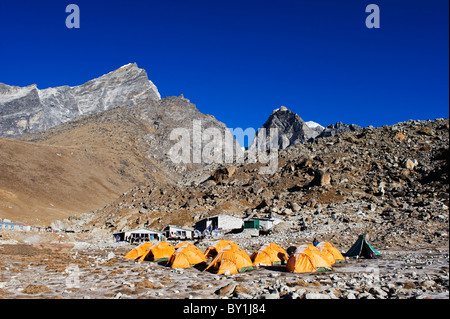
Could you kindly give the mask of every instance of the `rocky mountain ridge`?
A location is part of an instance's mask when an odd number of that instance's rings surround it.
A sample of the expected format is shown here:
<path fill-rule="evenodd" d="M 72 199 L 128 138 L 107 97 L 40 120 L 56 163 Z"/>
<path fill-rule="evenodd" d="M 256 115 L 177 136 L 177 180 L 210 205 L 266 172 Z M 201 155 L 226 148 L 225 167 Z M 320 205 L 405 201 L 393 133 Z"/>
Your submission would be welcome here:
<path fill-rule="evenodd" d="M 160 100 L 161 97 L 156 87 L 148 78 L 146 71 L 140 68 L 134 63 L 125 65 L 114 71 L 75 87 L 64 86 L 39 90 L 35 84 L 25 87 L 10 86 L 0 83 L 0 137 L 15 138 L 22 134 L 41 132 L 60 124 L 79 118 L 80 116 L 105 111 L 123 105 L 137 105 L 144 99 Z"/>
<path fill-rule="evenodd" d="M 176 184 L 182 176 L 205 165 L 205 163 L 173 163 L 171 156 L 172 149 L 180 137 L 170 138 L 172 130 L 180 129 L 188 133 L 184 145 L 192 157 L 193 122 L 200 127 L 199 134 L 212 127 L 234 140 L 225 124 L 220 122 L 213 116 L 201 113 L 190 101 L 182 96 L 161 98 L 147 77 L 146 72 L 132 63 L 89 82 L 80 87 L 64 89 L 83 90 L 86 102 L 92 99 L 91 108 L 84 108 L 80 115 L 63 123 L 53 126 L 60 119 L 46 113 L 48 108 L 41 105 L 42 100 L 49 103 L 52 92 L 54 108 L 64 111 L 67 105 L 72 105 L 78 115 L 81 103 L 66 104 L 61 93 L 64 88 L 49 89 L 43 94 L 34 87 L 26 89 L 6 87 L 7 93 L 0 95 L 1 128 L 19 134 L 14 138 L 0 138 L 0 217 L 36 225 L 49 225 L 51 221 L 101 207 L 134 186 L 151 184 L 160 185 Z M 18 102 L 22 103 L 26 124 L 23 129 L 15 126 L 13 111 Z M 34 117 L 27 113 L 34 108 L 39 111 L 36 126 L 29 127 L 29 120 Z M 201 150 L 207 142 L 206 139 L 197 144 Z M 34 95 L 36 104 L 29 102 Z M 32 131 L 46 128 L 41 133 Z M 47 96 L 40 101 L 39 96 Z"/>
<path fill-rule="evenodd" d="M 346 132 L 351 132 L 358 131 L 362 129 L 363 128 L 355 124 L 343 124 L 342 122 L 338 122 L 335 124 L 331 124 L 322 129 L 320 133 L 317 137 L 318 138 L 329 137 L 337 135 L 335 134 L 340 134 Z"/>
<path fill-rule="evenodd" d="M 300 116 L 284 106 L 273 111 L 266 122 L 261 126 L 262 132 L 258 131 L 252 144 L 248 149 L 265 148 L 267 151 L 271 146 L 280 149 L 284 149 L 309 142 L 313 142 L 317 138 L 329 137 L 346 132 L 353 131 L 357 131 L 363 129 L 359 126 L 354 124 L 344 124 L 341 122 L 324 127 L 317 123 L 312 121 L 305 122 Z M 270 130 L 274 128 L 278 130 L 278 136 L 270 136 Z"/>
<path fill-rule="evenodd" d="M 284 106 L 281 107 L 273 111 L 266 122 L 261 127 L 264 131 L 265 136 L 261 135 L 259 130 L 256 134 L 255 138 L 249 149 L 263 147 L 266 149 L 276 146 L 280 149 L 285 149 L 314 139 L 318 134 L 314 129 L 310 128 L 302 118 L 297 114 L 288 109 Z M 276 137 L 270 135 L 270 128 L 274 128 L 278 129 L 278 136 Z"/>

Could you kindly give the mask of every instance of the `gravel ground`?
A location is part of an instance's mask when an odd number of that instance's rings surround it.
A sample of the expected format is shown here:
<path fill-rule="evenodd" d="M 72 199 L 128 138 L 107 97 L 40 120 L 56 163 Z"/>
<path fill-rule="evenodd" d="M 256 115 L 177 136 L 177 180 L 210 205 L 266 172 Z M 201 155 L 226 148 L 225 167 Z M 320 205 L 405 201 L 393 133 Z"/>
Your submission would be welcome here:
<path fill-rule="evenodd" d="M 303 274 L 286 273 L 284 266 L 261 268 L 248 272 L 230 276 L 218 275 L 205 271 L 201 267 L 182 270 L 173 270 L 162 263 L 146 262 L 138 263 L 122 258 L 133 246 L 121 243 L 96 243 L 85 241 L 72 241 L 76 236 L 65 236 L 65 241 L 57 241 L 53 238 L 35 235 L 32 243 L 29 236 L 24 239 L 4 239 L 0 241 L 0 298 L 11 299 L 31 298 L 44 299 L 54 298 L 67 299 L 103 299 L 107 298 L 126 299 L 156 298 L 173 299 L 197 298 L 206 299 L 228 298 L 253 299 L 400 299 L 418 298 L 449 299 L 449 261 L 448 246 L 423 248 L 414 250 L 391 249 L 381 250 L 382 258 L 376 260 L 358 259 L 348 259 L 345 263 L 335 265 L 332 271 Z M 261 243 L 262 237 L 255 237 L 241 240 L 242 246 L 250 255 L 255 247 Z M 203 250 L 213 241 L 204 241 L 198 245 Z M 277 238 L 263 237 L 266 242 Z M 342 252 L 349 247 L 338 247 Z"/>

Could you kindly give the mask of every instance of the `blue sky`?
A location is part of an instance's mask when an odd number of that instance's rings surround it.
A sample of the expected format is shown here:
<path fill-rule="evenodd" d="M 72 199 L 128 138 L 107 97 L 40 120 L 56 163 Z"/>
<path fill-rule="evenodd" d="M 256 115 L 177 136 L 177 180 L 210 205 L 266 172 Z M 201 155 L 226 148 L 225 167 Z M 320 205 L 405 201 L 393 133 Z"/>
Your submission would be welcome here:
<path fill-rule="evenodd" d="M 83 0 L 57 1 L 0 1 L 0 82 L 12 85 L 26 86 L 35 83 L 42 89 L 53 86 L 79 85 L 133 61 L 145 69 L 163 97 L 182 94 L 196 104 L 201 112 L 211 114 L 231 128 L 259 128 L 274 109 L 284 105 L 301 116 L 305 121 L 313 120 L 325 126 L 337 122 L 379 126 L 414 119 L 422 120 L 448 117 L 449 55 L 449 0 L 334 1 L 330 0 L 227 1 L 173 0 L 87 1 Z M 366 6 L 374 2 L 380 7 L 381 29 L 369 29 L 365 26 Z M 66 16 L 65 7 L 71 3 L 78 4 L 81 12 L 80 29 L 68 29 L 65 25 Z"/>

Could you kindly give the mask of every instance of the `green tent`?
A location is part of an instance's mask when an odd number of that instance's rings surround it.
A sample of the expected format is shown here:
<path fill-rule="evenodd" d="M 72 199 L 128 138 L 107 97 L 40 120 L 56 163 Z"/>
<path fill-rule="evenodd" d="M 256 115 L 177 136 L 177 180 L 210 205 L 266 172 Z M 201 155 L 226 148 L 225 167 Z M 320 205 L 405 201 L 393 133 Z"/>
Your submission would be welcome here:
<path fill-rule="evenodd" d="M 381 256 L 381 254 L 372 247 L 366 240 L 364 235 L 360 235 L 355 243 L 348 251 L 348 252 L 344 254 L 344 256 L 353 257 L 377 258 Z"/>

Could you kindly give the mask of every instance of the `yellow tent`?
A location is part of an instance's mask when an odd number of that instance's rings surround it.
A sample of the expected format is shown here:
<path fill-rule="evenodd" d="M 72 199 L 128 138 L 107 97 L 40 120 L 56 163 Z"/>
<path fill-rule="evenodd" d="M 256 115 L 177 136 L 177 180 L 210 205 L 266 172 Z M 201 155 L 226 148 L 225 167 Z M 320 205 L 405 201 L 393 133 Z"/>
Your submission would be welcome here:
<path fill-rule="evenodd" d="M 298 273 L 315 272 L 316 270 L 310 258 L 305 254 L 301 252 L 295 252 L 295 253 L 291 255 L 288 261 L 286 266 L 286 270 L 290 272 Z"/>
<path fill-rule="evenodd" d="M 253 265 L 251 260 L 247 253 L 238 247 L 230 245 L 221 250 L 206 269 L 213 268 L 211 269 L 217 270 L 217 274 L 235 274 L 241 272 L 247 271 L 253 269 Z"/>
<path fill-rule="evenodd" d="M 319 249 L 320 253 L 321 253 L 321 257 L 327 261 L 330 265 L 334 265 L 336 262 L 336 260 L 333 254 L 327 250 L 325 249 Z"/>
<path fill-rule="evenodd" d="M 315 247 L 311 245 L 303 245 L 298 247 L 293 255 L 289 259 L 286 267 L 288 271 L 299 273 L 302 272 L 327 271 L 332 269 L 331 264 L 323 258 L 321 252 Z"/>
<path fill-rule="evenodd" d="M 331 265 L 335 264 L 336 262 L 335 258 L 334 257 L 328 250 L 316 247 L 316 246 L 308 244 L 307 246 L 310 250 L 319 255 L 323 259 Z"/>
<path fill-rule="evenodd" d="M 193 245 L 189 243 L 190 242 L 184 241 L 178 244 L 174 247 L 176 250 L 181 247 L 187 244 L 188 245 Z"/>
<path fill-rule="evenodd" d="M 219 240 L 216 244 L 209 247 L 207 249 L 205 252 L 205 256 L 208 257 L 214 257 L 223 249 L 228 246 L 237 247 L 239 246 L 234 242 L 230 240 Z"/>
<path fill-rule="evenodd" d="M 288 258 L 289 258 L 285 250 L 278 245 L 274 243 L 268 243 L 263 245 L 260 249 L 254 252 L 251 257 L 254 266 L 270 266 L 280 264 L 287 262 Z"/>
<path fill-rule="evenodd" d="M 139 261 L 149 260 L 158 262 L 159 261 L 167 261 L 175 251 L 175 249 L 170 243 L 166 242 L 161 242 L 149 248 L 138 260 Z"/>
<path fill-rule="evenodd" d="M 317 246 L 322 252 L 325 250 L 332 254 L 335 259 L 336 262 L 338 263 L 345 262 L 345 259 L 338 249 L 328 242 L 320 242 Z"/>
<path fill-rule="evenodd" d="M 307 248 L 304 249 L 304 253 L 308 255 L 312 261 L 314 266 L 317 270 L 325 271 L 326 270 L 331 270 L 332 268 L 331 264 L 324 258 L 322 254 L 316 247 L 311 245 L 307 245 Z"/>
<path fill-rule="evenodd" d="M 147 242 L 142 245 L 136 248 L 135 248 L 126 254 L 124 257 L 125 258 L 129 259 L 134 260 L 140 257 L 146 253 L 149 248 L 153 246 L 153 244 L 148 242 Z"/>
<path fill-rule="evenodd" d="M 179 269 L 180 268 L 189 268 L 194 265 L 201 263 L 206 263 L 206 258 L 203 252 L 196 246 L 186 242 L 184 245 L 177 245 L 178 249 L 173 253 L 168 262 L 168 266 L 169 265 L 173 268 Z"/>

